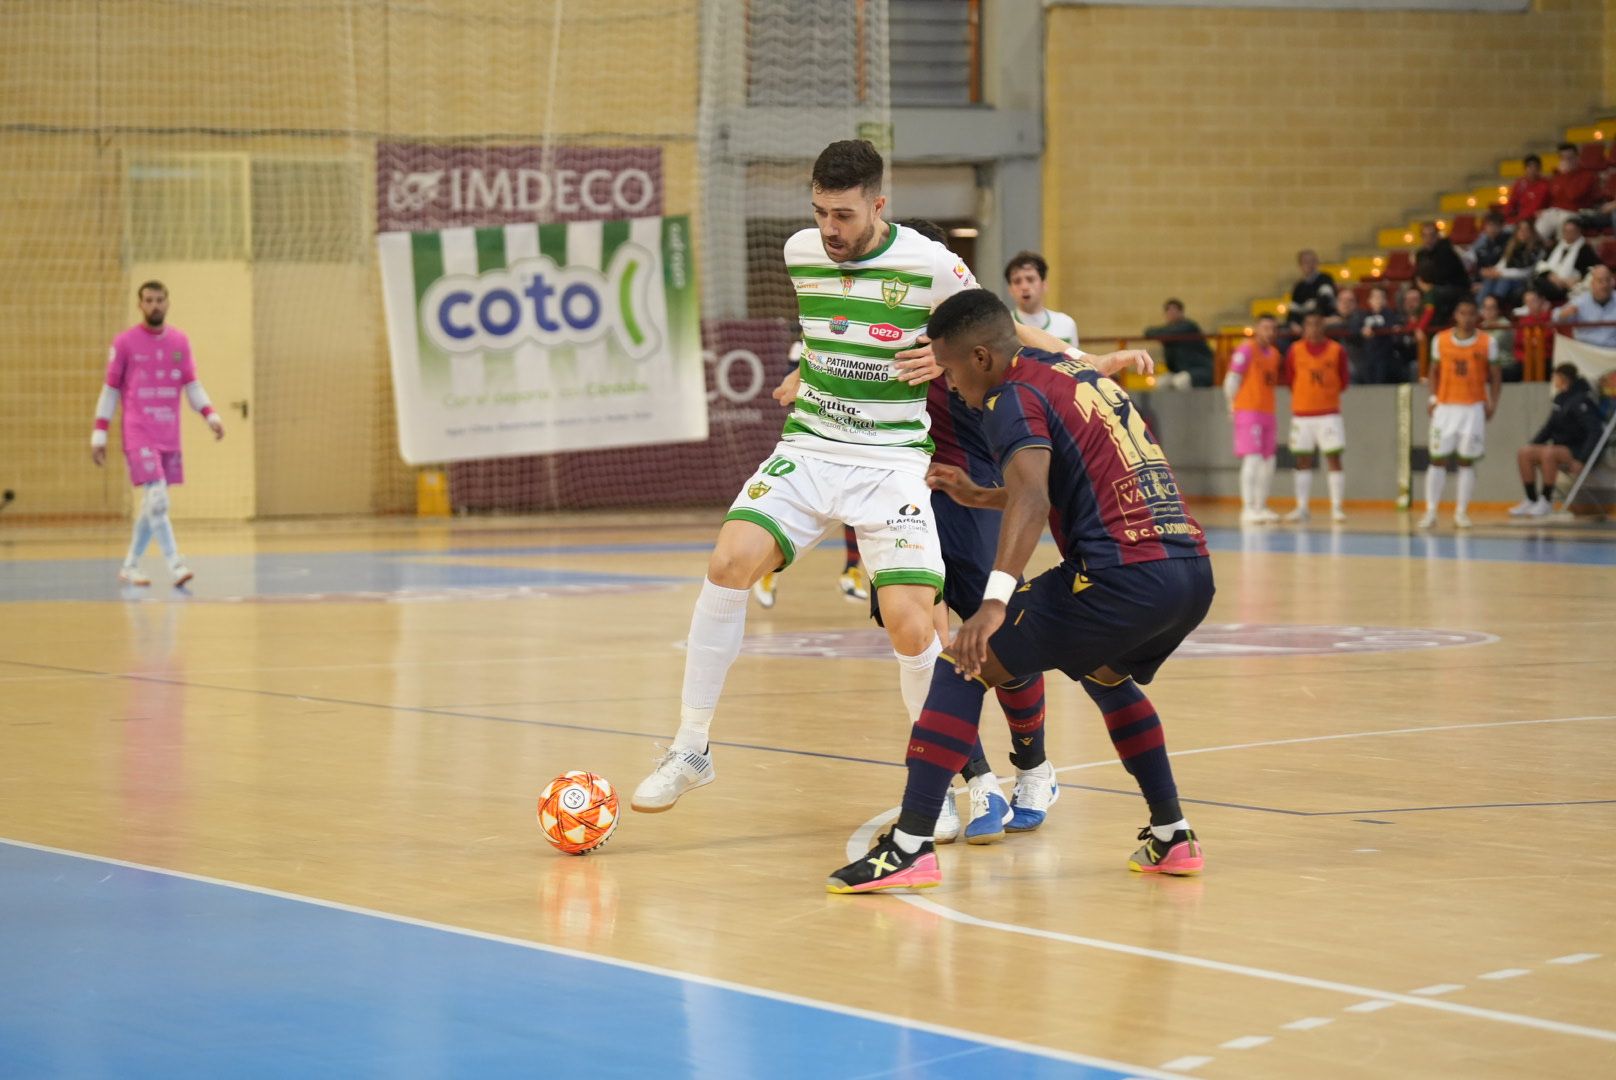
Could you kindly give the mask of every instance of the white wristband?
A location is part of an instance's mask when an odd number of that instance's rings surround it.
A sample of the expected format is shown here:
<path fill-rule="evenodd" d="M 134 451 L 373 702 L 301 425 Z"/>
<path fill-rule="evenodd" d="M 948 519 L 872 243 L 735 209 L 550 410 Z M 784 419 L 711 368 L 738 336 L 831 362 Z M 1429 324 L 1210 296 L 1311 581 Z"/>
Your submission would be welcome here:
<path fill-rule="evenodd" d="M 995 570 L 990 573 L 983 595 L 983 602 L 992 601 L 1007 603 L 1018 586 L 1018 580 L 1013 576 L 1003 571 Z"/>
<path fill-rule="evenodd" d="M 92 449 L 104 448 L 108 442 L 108 434 L 106 430 L 97 428 L 92 431 L 91 442 Z"/>
<path fill-rule="evenodd" d="M 1081 350 L 1074 346 L 1065 349 L 1063 355 L 1067 356 L 1075 361 L 1082 362 L 1086 360 L 1087 355 Z"/>

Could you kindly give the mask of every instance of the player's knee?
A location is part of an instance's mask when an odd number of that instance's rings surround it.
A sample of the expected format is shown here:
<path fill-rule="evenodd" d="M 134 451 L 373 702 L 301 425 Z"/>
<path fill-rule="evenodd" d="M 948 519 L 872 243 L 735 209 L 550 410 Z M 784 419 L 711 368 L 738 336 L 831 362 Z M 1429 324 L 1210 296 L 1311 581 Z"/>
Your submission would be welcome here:
<path fill-rule="evenodd" d="M 749 522 L 725 522 L 709 559 L 707 577 L 715 584 L 725 588 L 740 589 L 750 588 L 765 574 L 780 567 L 786 561 L 777 541 L 764 529 Z"/>

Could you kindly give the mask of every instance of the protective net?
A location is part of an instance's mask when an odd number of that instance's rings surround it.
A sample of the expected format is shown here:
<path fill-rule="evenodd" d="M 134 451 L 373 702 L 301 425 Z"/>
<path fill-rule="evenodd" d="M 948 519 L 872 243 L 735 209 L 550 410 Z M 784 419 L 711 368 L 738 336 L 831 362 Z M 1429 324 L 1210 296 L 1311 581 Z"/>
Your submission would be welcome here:
<path fill-rule="evenodd" d="M 727 499 L 777 436 L 782 414 L 768 396 L 786 370 L 792 295 L 779 256 L 784 237 L 805 222 L 808 164 L 828 140 L 889 132 L 885 0 L 152 0 L 136 5 L 73 0 L 10 3 L 0 50 L 0 313 L 25 332 L 0 403 L 0 486 L 17 492 L 11 516 L 120 516 L 131 504 L 118 454 L 99 472 L 87 461 L 91 415 L 111 338 L 136 320 L 135 285 L 161 279 L 171 291 L 170 322 L 190 335 L 201 377 L 229 430 L 215 445 L 195 417 L 185 418 L 186 485 L 173 496 L 177 516 L 232 518 L 414 511 L 418 476 L 401 458 L 377 233 L 438 236 L 413 247 L 416 259 L 488 274 L 521 257 L 551 256 L 554 245 L 608 273 L 615 249 L 645 240 L 645 220 L 684 218 L 698 264 L 710 437 L 624 449 L 435 462 L 447 468 L 452 505 L 476 511 L 710 503 Z M 517 392 L 598 359 L 583 346 L 542 359 L 492 349 L 444 374 L 450 392 Z"/>

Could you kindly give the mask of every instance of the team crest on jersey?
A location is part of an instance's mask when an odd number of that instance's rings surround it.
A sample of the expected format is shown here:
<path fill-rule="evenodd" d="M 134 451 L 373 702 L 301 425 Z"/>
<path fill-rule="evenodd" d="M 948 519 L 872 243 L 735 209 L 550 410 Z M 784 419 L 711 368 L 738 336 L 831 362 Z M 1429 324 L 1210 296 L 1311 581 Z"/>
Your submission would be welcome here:
<path fill-rule="evenodd" d="M 895 308 L 901 304 L 907 296 L 909 291 L 909 284 L 897 278 L 892 278 L 883 281 L 881 290 L 883 300 L 888 308 Z"/>
<path fill-rule="evenodd" d="M 182 352 L 179 350 L 173 350 L 173 361 L 176 363 L 180 362 L 182 358 Z"/>
<path fill-rule="evenodd" d="M 760 498 L 771 490 L 771 486 L 758 480 L 747 488 L 747 494 L 750 499 L 755 500 Z"/>
<path fill-rule="evenodd" d="M 849 275 L 843 275 L 840 279 L 841 287 L 844 297 L 849 295 L 852 290 L 854 283 L 853 277 Z"/>
<path fill-rule="evenodd" d="M 842 335 L 846 333 L 849 327 L 849 318 L 844 315 L 837 315 L 830 320 L 829 327 L 832 333 L 838 335 Z"/>

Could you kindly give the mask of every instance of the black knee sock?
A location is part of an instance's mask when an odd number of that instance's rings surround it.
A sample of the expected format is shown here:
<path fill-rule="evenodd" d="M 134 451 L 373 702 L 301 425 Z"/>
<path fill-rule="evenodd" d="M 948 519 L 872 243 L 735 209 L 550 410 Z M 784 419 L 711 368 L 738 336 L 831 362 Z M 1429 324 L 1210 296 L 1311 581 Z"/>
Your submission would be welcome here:
<path fill-rule="evenodd" d="M 1527 501 L 1531 502 L 1535 502 L 1539 500 L 1538 486 L 1535 480 L 1531 481 L 1524 481 L 1523 484 Z"/>

